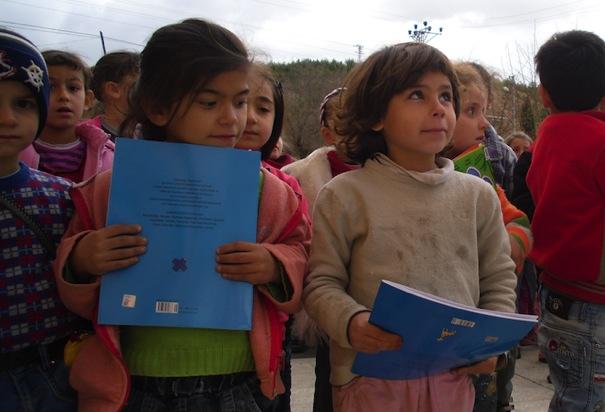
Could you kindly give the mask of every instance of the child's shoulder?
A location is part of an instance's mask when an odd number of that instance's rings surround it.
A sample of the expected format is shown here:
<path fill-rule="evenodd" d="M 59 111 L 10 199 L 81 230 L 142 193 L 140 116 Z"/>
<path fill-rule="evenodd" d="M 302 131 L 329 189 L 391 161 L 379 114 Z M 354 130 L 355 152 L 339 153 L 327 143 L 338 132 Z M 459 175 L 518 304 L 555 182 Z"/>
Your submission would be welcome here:
<path fill-rule="evenodd" d="M 64 178 L 52 175 L 45 172 L 30 168 L 22 163 L 21 176 L 11 187 L 13 199 L 21 199 L 17 202 L 27 209 L 37 210 L 35 215 L 46 215 L 45 219 L 64 219 L 72 217 L 73 209 L 70 191 L 73 186 L 72 182 Z"/>
<path fill-rule="evenodd" d="M 605 112 L 595 111 L 588 111 L 584 112 L 569 112 L 551 113 L 544 119 L 540 127 L 542 133 L 556 133 L 558 127 L 575 128 L 589 128 L 601 134 L 605 131 Z"/>
<path fill-rule="evenodd" d="M 44 172 L 33 168 L 29 168 L 29 181 L 35 184 L 48 190 L 61 191 L 69 191 L 73 187 L 74 183 L 67 179 Z"/>
<path fill-rule="evenodd" d="M 103 146 L 103 149 L 106 150 L 115 151 L 115 144 L 111 141 L 110 137 L 104 130 L 97 126 L 93 123 L 89 122 L 81 122 L 76 128 L 76 135 L 82 140 L 88 144 L 95 146 Z"/>
<path fill-rule="evenodd" d="M 281 169 L 286 173 L 295 175 L 295 173 L 304 171 L 308 168 L 316 168 L 318 164 L 324 164 L 329 166 L 327 155 L 330 151 L 334 150 L 334 146 L 324 146 L 315 150 L 302 159 L 295 161 L 285 166 Z"/>
<path fill-rule="evenodd" d="M 262 189 L 261 197 L 268 196 L 272 198 L 286 199 L 290 197 L 296 198 L 295 192 L 287 182 L 264 167 L 261 167 Z M 284 176 L 291 177 L 284 173 L 283 173 Z"/>
<path fill-rule="evenodd" d="M 489 183 L 481 178 L 471 174 L 458 171 L 453 171 L 451 177 L 450 185 L 455 186 L 461 186 L 460 189 L 463 190 L 468 190 L 482 192 L 491 192 L 495 193 L 494 187 Z"/>
<path fill-rule="evenodd" d="M 97 173 L 89 178 L 78 183 L 73 184 L 73 189 L 78 189 L 84 192 L 109 192 L 111 184 L 112 174 L 112 169 L 108 169 Z"/>
<path fill-rule="evenodd" d="M 450 190 L 457 195 L 464 202 L 482 205 L 490 204 L 499 208 L 499 204 L 498 195 L 491 184 L 476 176 L 468 174 L 462 172 L 454 171 L 449 182 Z"/>

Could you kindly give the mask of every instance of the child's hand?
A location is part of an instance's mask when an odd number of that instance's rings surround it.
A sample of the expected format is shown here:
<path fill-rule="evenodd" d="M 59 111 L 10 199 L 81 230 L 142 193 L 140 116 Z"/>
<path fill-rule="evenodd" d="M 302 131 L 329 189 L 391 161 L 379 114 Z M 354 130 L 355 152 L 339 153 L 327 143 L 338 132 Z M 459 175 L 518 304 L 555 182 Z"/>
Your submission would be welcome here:
<path fill-rule="evenodd" d="M 511 257 L 514 262 L 516 266 L 515 271 L 516 273 L 520 273 L 522 271 L 525 259 L 526 256 L 518 242 L 513 236 L 509 234 L 509 238 L 511 247 Z"/>
<path fill-rule="evenodd" d="M 452 370 L 453 373 L 460 375 L 490 374 L 495 371 L 497 363 L 498 357 L 492 357 L 480 362 L 458 368 Z"/>
<path fill-rule="evenodd" d="M 255 285 L 260 285 L 272 282 L 279 282 L 280 278 L 278 265 L 276 260 L 270 252 L 260 244 L 239 241 L 230 243 L 220 246 L 217 250 L 216 263 L 216 271 L 221 274 L 224 278 L 231 280 L 248 282 Z"/>
<path fill-rule="evenodd" d="M 138 262 L 138 256 L 146 252 L 147 241 L 144 237 L 136 235 L 143 229 L 138 225 L 112 225 L 89 233 L 79 240 L 71 253 L 70 262 L 71 267 L 78 276 L 99 276 L 105 273 L 128 267 Z"/>
<path fill-rule="evenodd" d="M 380 328 L 369 323 L 370 312 L 360 312 L 351 318 L 348 329 L 348 334 L 351 345 L 353 349 L 359 352 L 374 353 L 391 350 L 395 350 L 400 348 L 403 342 L 400 336 L 385 331 Z"/>

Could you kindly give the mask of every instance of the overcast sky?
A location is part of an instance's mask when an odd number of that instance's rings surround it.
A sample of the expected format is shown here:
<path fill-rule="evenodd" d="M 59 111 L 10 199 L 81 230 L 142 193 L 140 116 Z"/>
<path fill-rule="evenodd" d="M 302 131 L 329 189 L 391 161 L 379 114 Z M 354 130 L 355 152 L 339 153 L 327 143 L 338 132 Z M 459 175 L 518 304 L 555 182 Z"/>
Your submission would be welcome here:
<path fill-rule="evenodd" d="M 382 46 L 410 40 L 408 30 L 427 20 L 435 32 L 442 26 L 444 32 L 429 42 L 455 60 L 473 60 L 482 62 L 506 76 L 513 74 L 521 80 L 530 76 L 527 67 L 538 46 L 555 32 L 576 29 L 592 31 L 605 39 L 605 0 L 495 0 L 454 0 L 446 1 L 426 0 L 213 0 L 0 0 L 0 25 L 19 31 L 43 49 L 58 48 L 78 52 L 91 65 L 103 54 L 99 31 L 103 32 L 107 51 L 125 49 L 140 50 L 155 28 L 190 17 L 202 17 L 223 25 L 235 32 L 262 60 L 287 61 L 309 58 L 318 59 L 357 60 L 360 45 L 363 59 Z"/>

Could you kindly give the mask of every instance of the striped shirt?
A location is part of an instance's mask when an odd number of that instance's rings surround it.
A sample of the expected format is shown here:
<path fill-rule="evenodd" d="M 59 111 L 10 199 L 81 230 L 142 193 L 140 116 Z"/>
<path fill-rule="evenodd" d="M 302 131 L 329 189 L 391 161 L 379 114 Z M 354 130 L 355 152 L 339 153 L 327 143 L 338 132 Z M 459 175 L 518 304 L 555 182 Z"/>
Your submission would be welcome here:
<path fill-rule="evenodd" d="M 58 145 L 45 142 L 38 139 L 33 144 L 40 157 L 39 166 L 39 170 L 41 170 L 56 175 L 75 172 L 79 170 L 84 162 L 86 151 L 86 144 L 79 139 L 71 143 Z"/>

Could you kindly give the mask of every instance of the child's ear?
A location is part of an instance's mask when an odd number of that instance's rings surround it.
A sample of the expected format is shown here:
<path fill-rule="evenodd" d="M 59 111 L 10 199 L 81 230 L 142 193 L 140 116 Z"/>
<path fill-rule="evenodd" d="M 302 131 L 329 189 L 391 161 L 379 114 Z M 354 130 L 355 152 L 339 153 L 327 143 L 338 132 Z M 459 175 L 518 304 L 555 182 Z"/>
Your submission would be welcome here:
<path fill-rule="evenodd" d="M 143 104 L 143 110 L 147 118 L 155 125 L 159 127 L 163 127 L 167 125 L 171 117 L 171 113 L 166 109 L 162 107 L 155 106 L 153 107 L 147 104 Z"/>
<path fill-rule="evenodd" d="M 87 89 L 85 93 L 85 98 L 84 107 L 85 111 L 86 111 L 90 110 L 93 106 L 94 105 L 95 97 L 93 92 L 91 89 Z"/>
<path fill-rule="evenodd" d="M 323 125 L 320 129 L 320 133 L 324 141 L 327 145 L 334 145 L 335 141 L 334 137 L 331 130 L 327 127 Z"/>
<path fill-rule="evenodd" d="M 539 84 L 538 88 L 538 92 L 543 105 L 546 108 L 550 111 L 554 111 L 555 109 L 549 94 L 547 90 L 544 88 L 542 84 Z"/>
<path fill-rule="evenodd" d="M 382 120 L 381 120 L 375 124 L 371 129 L 375 132 L 380 132 L 384 129 L 384 125 Z"/>
<path fill-rule="evenodd" d="M 599 104 L 596 109 L 598 111 L 600 111 L 605 112 L 605 96 L 604 96 L 599 103 Z"/>
<path fill-rule="evenodd" d="M 105 95 L 115 100 L 119 99 L 120 97 L 121 91 L 118 83 L 111 81 L 107 81 L 103 86 L 103 91 Z"/>

